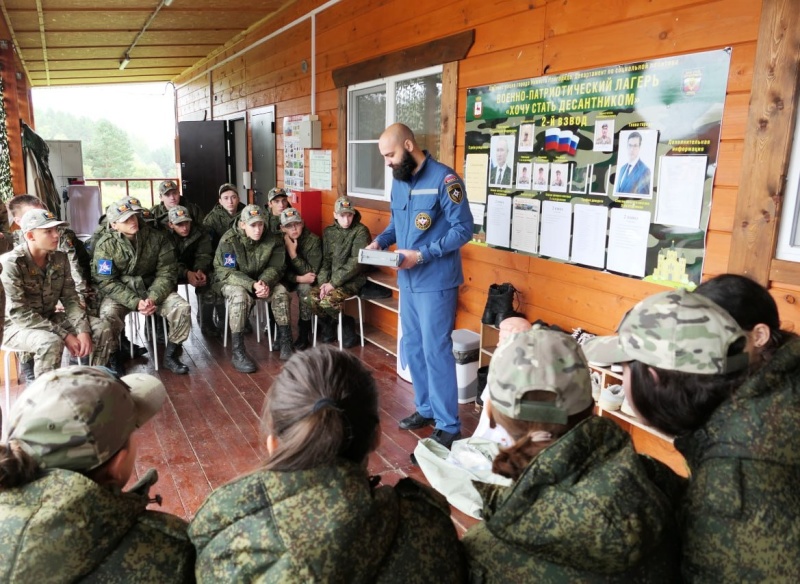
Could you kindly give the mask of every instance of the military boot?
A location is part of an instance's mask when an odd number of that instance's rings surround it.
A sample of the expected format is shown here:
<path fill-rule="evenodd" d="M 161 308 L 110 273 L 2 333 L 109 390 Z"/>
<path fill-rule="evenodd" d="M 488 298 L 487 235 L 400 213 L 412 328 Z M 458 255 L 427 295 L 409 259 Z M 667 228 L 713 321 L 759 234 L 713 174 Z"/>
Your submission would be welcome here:
<path fill-rule="evenodd" d="M 107 367 L 109 369 L 119 378 L 125 375 L 125 369 L 124 365 L 125 357 L 121 350 L 118 350 L 110 355 Z"/>
<path fill-rule="evenodd" d="M 215 306 L 211 304 L 201 304 L 200 309 L 201 333 L 206 336 L 218 338 L 220 335 L 220 331 L 214 323 L 214 319 L 213 315 Z"/>
<path fill-rule="evenodd" d="M 337 321 L 326 315 L 322 315 L 318 317 L 318 337 L 320 342 L 325 343 L 331 343 L 337 340 Z"/>
<path fill-rule="evenodd" d="M 287 360 L 291 358 L 293 350 L 292 347 L 292 342 L 291 329 L 289 325 L 279 325 L 278 329 L 280 356 L 280 360 Z"/>
<path fill-rule="evenodd" d="M 274 352 L 280 351 L 280 346 L 284 331 L 282 326 L 277 326 L 277 332 L 273 340 L 271 350 Z M 268 331 L 265 329 L 265 334 Z"/>
<path fill-rule="evenodd" d="M 311 320 L 298 320 L 298 335 L 297 339 L 294 343 L 294 349 L 300 351 L 307 349 L 311 346 L 311 342 L 310 338 L 311 334 Z"/>
<path fill-rule="evenodd" d="M 127 337 L 123 330 L 120 341 L 120 349 L 125 355 L 130 356 L 131 352 L 131 341 Z M 133 358 L 138 358 L 146 355 L 148 351 L 145 347 L 134 345 Z"/>
<path fill-rule="evenodd" d="M 347 315 L 343 315 L 342 320 L 342 348 L 350 348 L 355 346 L 360 343 L 360 338 L 355 329 L 355 321 L 354 317 Z"/>
<path fill-rule="evenodd" d="M 172 372 L 176 374 L 186 374 L 189 372 L 189 368 L 179 360 L 178 355 L 181 345 L 170 341 L 167 345 L 164 356 L 164 365 Z"/>
<path fill-rule="evenodd" d="M 232 333 L 232 356 L 231 361 L 234 368 L 238 371 L 244 373 L 251 373 L 255 372 L 257 368 L 255 364 L 245 352 L 244 343 L 244 337 L 243 333 Z"/>
<path fill-rule="evenodd" d="M 35 381 L 34 364 L 34 360 L 32 359 L 28 361 L 24 361 L 20 363 L 20 379 L 25 381 L 25 383 L 31 383 Z"/>

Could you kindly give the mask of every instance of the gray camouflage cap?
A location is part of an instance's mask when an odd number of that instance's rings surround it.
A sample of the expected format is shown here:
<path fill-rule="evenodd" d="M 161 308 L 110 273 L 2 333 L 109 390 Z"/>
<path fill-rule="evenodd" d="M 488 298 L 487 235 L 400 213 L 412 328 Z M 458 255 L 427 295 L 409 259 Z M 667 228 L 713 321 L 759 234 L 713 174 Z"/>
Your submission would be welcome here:
<path fill-rule="evenodd" d="M 20 221 L 20 229 L 24 234 L 35 229 L 43 229 L 61 225 L 68 225 L 68 223 L 57 218 L 53 213 L 46 209 L 29 209 L 22 217 Z"/>
<path fill-rule="evenodd" d="M 287 192 L 282 188 L 276 187 L 271 189 L 268 193 L 268 202 L 270 202 L 277 197 L 281 196 L 288 197 Z"/>
<path fill-rule="evenodd" d="M 126 203 L 131 206 L 135 210 L 140 210 L 144 208 L 139 198 L 131 196 L 120 198 L 120 202 Z"/>
<path fill-rule="evenodd" d="M 293 223 L 302 223 L 303 220 L 298 210 L 292 207 L 282 210 L 280 217 L 280 222 L 281 226 L 285 226 L 289 225 Z"/>
<path fill-rule="evenodd" d="M 123 447 L 135 429 L 141 426 L 159 411 L 166 397 L 164 385 L 157 377 L 141 373 L 130 374 L 119 380 L 102 367 L 72 366 L 51 371 L 41 375 L 20 394 L 11 411 L 9 440 L 15 440 L 44 468 L 57 468 L 80 471 L 91 470 L 105 463 Z"/>
<path fill-rule="evenodd" d="M 487 384 L 492 407 L 510 418 L 524 421 L 566 424 L 569 416 L 583 411 L 593 404 L 590 373 L 584 356 L 575 340 L 569 335 L 537 326 L 530 330 L 512 335 L 494 352 L 490 363 Z M 523 396 L 530 391 L 544 391 L 553 393 L 557 396 L 554 402 L 523 400 Z"/>
<path fill-rule="evenodd" d="M 619 363 L 636 360 L 650 366 L 672 371 L 699 374 L 722 374 L 740 370 L 748 366 L 748 356 L 743 346 L 736 354 L 729 355 L 729 349 L 738 340 L 744 338 L 745 334 L 736 322 L 726 311 L 704 296 L 684 290 L 670 290 L 642 300 L 625 315 L 618 328 L 618 336 L 594 338 L 583 345 L 583 351 L 590 362 L 601 364 Z"/>
<path fill-rule="evenodd" d="M 187 208 L 181 205 L 177 205 L 168 211 L 168 221 L 175 225 L 192 220 Z"/>
<path fill-rule="evenodd" d="M 161 182 L 159 186 L 159 196 L 164 196 L 168 192 L 174 190 L 179 190 L 177 182 L 173 180 L 167 180 Z"/>
<path fill-rule="evenodd" d="M 355 214 L 356 211 L 348 197 L 340 197 L 335 201 L 334 210 L 336 214 L 346 213 Z"/>
<path fill-rule="evenodd" d="M 137 209 L 132 206 L 127 200 L 121 199 L 108 206 L 106 212 L 106 216 L 108 223 L 122 222 L 139 212 L 141 208 Z"/>
<path fill-rule="evenodd" d="M 266 223 L 266 220 L 264 210 L 260 205 L 251 204 L 244 207 L 240 215 L 239 220 L 249 225 L 259 221 Z"/>

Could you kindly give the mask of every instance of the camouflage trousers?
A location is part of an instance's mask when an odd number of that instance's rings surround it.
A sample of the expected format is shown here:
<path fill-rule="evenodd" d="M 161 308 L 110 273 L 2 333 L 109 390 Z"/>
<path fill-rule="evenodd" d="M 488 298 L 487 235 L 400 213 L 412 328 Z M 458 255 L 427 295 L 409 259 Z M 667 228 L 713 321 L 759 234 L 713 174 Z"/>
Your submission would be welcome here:
<path fill-rule="evenodd" d="M 18 329 L 12 326 L 6 332 L 4 344 L 11 348 L 27 352 L 33 356 L 34 362 L 34 374 L 38 377 L 42 374 L 60 367 L 65 345 L 64 341 L 56 334 L 48 331 L 28 328 Z M 122 328 L 122 321 L 110 314 L 107 318 L 87 317 L 91 328 L 91 334 L 94 350 L 92 354 L 92 365 L 107 366 L 111 354 L 117 350 L 120 332 Z M 66 319 L 64 313 L 57 313 L 52 320 L 73 334 L 77 334 L 73 326 Z"/>
<path fill-rule="evenodd" d="M 312 312 L 310 304 L 307 298 L 311 292 L 312 288 L 311 284 L 298 284 L 296 291 L 298 297 L 299 313 L 299 320 L 311 320 Z"/>
<path fill-rule="evenodd" d="M 188 338 L 191 326 L 191 308 L 189 303 L 178 294 L 173 292 L 157 307 L 156 314 L 165 318 L 168 325 L 168 341 L 177 344 L 181 344 Z M 132 310 L 106 296 L 100 306 L 100 318 L 107 318 L 114 316 L 124 323 L 125 318 Z"/>
<path fill-rule="evenodd" d="M 246 289 L 240 285 L 226 284 L 222 286 L 222 294 L 226 300 L 228 311 L 228 321 L 231 332 L 237 334 L 244 331 L 246 321 L 257 299 Z M 289 325 L 289 293 L 283 285 L 279 284 L 272 288 L 272 294 L 265 300 L 271 303 L 274 316 L 278 326 Z"/>
<path fill-rule="evenodd" d="M 354 290 L 346 285 L 338 288 L 334 288 L 332 292 L 321 301 L 319 297 L 320 293 L 320 287 L 318 286 L 311 288 L 305 300 L 313 313 L 319 316 L 328 316 L 332 318 L 338 318 L 339 313 L 345 300 L 357 294 L 359 290 Z"/>

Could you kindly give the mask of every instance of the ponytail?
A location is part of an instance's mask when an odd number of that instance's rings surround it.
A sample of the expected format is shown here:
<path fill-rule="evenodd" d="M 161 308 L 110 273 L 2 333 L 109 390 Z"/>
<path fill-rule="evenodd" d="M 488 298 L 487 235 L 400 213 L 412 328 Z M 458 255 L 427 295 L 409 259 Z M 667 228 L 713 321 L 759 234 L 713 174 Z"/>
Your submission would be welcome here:
<path fill-rule="evenodd" d="M 40 469 L 38 463 L 25 451 L 20 446 L 16 440 L 11 440 L 5 444 L 0 444 L 0 489 L 12 488 L 24 485 L 32 481 L 38 476 Z"/>

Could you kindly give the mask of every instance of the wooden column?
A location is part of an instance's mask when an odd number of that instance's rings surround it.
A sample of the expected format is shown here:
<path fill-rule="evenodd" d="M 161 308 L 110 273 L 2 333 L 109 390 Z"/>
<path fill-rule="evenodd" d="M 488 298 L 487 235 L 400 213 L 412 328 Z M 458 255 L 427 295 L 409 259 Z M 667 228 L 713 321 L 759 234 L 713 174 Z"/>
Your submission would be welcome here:
<path fill-rule="evenodd" d="M 797 104 L 798 64 L 800 60 L 800 0 L 763 0 L 746 134 L 742 159 L 742 167 L 728 268 L 730 272 L 745 274 L 764 285 L 768 284 L 771 264 L 774 254 L 789 157 L 791 150 Z"/>

